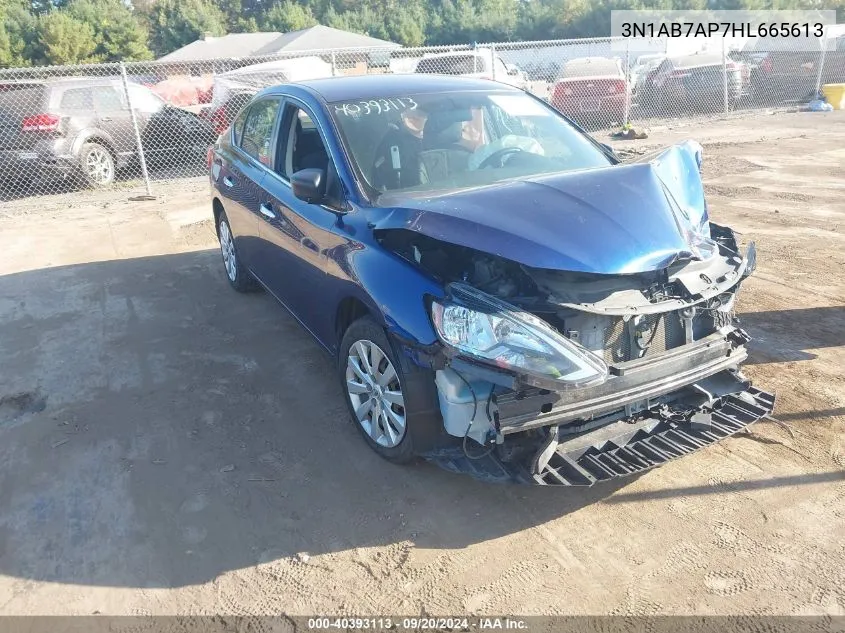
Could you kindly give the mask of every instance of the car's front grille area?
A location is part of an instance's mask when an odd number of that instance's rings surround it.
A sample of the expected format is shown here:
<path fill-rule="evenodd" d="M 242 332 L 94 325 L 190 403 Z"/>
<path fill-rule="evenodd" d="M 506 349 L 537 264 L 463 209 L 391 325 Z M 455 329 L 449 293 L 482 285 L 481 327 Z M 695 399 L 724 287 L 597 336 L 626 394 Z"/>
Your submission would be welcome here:
<path fill-rule="evenodd" d="M 614 318 L 610 326 L 605 329 L 603 354 L 605 362 L 613 364 L 664 352 L 685 344 L 685 335 L 683 323 L 678 311 L 663 314 L 647 315 L 625 319 L 621 317 Z"/>

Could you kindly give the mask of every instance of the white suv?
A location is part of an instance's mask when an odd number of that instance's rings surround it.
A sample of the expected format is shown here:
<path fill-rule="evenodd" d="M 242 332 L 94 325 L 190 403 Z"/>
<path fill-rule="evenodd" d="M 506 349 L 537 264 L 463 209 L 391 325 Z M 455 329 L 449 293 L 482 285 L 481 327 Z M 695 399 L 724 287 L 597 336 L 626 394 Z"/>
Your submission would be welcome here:
<path fill-rule="evenodd" d="M 489 79 L 514 86 L 522 89 L 526 89 L 526 81 L 524 75 L 513 65 L 508 65 L 489 48 L 477 48 L 473 50 L 426 54 L 418 62 L 415 69 L 415 73 L 454 75 Z"/>

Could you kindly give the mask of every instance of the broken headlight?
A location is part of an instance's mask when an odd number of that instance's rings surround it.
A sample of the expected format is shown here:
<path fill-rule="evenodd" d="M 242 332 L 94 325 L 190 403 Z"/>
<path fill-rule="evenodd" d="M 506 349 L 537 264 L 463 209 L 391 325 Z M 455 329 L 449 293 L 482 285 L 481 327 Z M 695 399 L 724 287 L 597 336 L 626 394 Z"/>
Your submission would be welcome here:
<path fill-rule="evenodd" d="M 449 301 L 432 303 L 432 318 L 437 333 L 444 344 L 468 356 L 514 372 L 557 381 L 563 385 L 576 387 L 602 383 L 608 378 L 608 368 L 602 360 L 558 333 L 540 319 L 498 299 L 464 284 L 451 284 Z"/>

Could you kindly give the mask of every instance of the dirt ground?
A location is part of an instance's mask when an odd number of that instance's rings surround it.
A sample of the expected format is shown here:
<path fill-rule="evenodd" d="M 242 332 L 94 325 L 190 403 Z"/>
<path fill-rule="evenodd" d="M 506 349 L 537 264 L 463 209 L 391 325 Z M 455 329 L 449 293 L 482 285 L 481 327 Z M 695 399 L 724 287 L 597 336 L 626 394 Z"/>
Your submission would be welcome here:
<path fill-rule="evenodd" d="M 348 419 L 331 360 L 268 295 L 239 296 L 228 288 L 215 244 L 204 179 L 156 185 L 157 200 L 131 203 L 122 192 L 44 199 L 40 205 L 7 203 L 0 210 L 0 561 L 0 614 L 504 614 L 845 614 L 845 112 L 784 114 L 652 130 L 650 139 L 619 145 L 634 152 L 686 137 L 702 141 L 712 215 L 758 243 L 759 267 L 740 295 L 741 321 L 754 338 L 747 374 L 779 396 L 775 414 L 786 426 L 763 421 L 742 435 L 633 479 L 585 490 L 487 485 L 428 466 L 395 467 L 372 454 Z"/>

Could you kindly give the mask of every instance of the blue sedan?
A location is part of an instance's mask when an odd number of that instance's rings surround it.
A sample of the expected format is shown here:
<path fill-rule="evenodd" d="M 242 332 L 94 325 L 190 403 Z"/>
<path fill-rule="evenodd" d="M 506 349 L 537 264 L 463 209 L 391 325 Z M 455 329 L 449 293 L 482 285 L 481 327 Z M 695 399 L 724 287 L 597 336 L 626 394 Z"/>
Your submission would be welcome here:
<path fill-rule="evenodd" d="M 337 374 L 353 421 L 373 450 L 394 463 L 422 457 L 451 470 L 490 480 L 581 486 L 646 470 L 730 436 L 773 411 L 774 396 L 754 386 L 740 371 L 749 338 L 734 319 L 735 296 L 757 262 L 754 245 L 741 249 L 731 229 L 710 220 L 700 175 L 702 148 L 690 140 L 627 165 L 546 103 L 521 90 L 491 81 L 432 75 L 338 77 L 270 87 L 258 93 L 208 152 L 213 212 L 227 278 L 235 291 L 267 290 L 337 361 Z"/>

